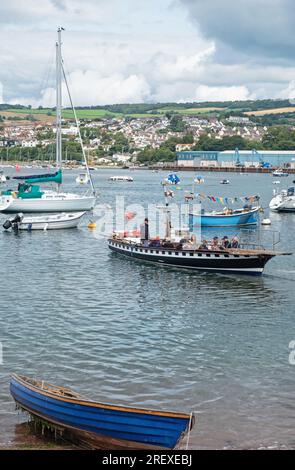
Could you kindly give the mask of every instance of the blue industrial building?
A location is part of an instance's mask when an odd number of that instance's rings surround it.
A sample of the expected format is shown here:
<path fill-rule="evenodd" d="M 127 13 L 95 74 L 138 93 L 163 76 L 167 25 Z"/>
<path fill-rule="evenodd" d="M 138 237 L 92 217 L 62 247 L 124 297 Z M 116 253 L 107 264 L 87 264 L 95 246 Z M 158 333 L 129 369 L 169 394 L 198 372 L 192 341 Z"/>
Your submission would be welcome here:
<path fill-rule="evenodd" d="M 179 166 L 197 166 L 195 167 L 204 166 L 204 162 L 207 162 L 207 166 L 214 165 L 226 166 L 227 162 L 231 166 L 234 164 L 238 164 L 248 166 L 269 166 L 273 167 L 288 166 L 295 167 L 295 151 L 283 151 L 279 150 L 275 151 L 265 150 L 266 151 L 246 150 L 241 151 L 237 150 L 219 152 L 213 151 L 181 151 L 176 153 L 177 157 L 177 162 Z"/>

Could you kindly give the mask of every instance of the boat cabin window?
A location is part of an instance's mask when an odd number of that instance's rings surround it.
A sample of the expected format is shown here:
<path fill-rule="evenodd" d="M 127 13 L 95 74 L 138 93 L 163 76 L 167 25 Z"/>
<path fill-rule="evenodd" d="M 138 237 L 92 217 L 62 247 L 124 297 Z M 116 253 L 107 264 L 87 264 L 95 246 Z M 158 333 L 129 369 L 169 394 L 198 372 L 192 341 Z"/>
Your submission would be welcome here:
<path fill-rule="evenodd" d="M 186 253 L 184 252 L 182 252 L 182 256 L 186 256 Z"/>
<path fill-rule="evenodd" d="M 164 256 L 166 252 L 164 251 L 162 251 L 162 253 Z"/>
<path fill-rule="evenodd" d="M 170 251 L 169 250 L 168 255 L 172 255 L 172 252 Z"/>

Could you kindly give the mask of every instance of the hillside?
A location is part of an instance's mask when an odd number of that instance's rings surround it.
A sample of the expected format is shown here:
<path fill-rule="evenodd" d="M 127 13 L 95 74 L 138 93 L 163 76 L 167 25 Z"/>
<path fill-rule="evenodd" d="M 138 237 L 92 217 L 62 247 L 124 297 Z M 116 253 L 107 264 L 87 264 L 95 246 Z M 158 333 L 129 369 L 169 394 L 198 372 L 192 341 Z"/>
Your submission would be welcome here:
<path fill-rule="evenodd" d="M 276 123 L 286 124 L 295 122 L 295 107 L 291 104 L 289 100 L 250 100 L 246 101 L 218 102 L 204 102 L 200 103 L 196 102 L 186 103 L 158 103 L 118 104 L 102 106 L 80 107 L 76 107 L 78 119 L 96 119 L 118 117 L 126 116 L 147 118 L 156 117 L 160 117 L 161 115 L 177 113 L 184 115 L 207 117 L 214 116 L 221 118 L 226 118 L 230 116 L 246 116 L 261 123 L 271 125 L 273 120 Z M 0 104 L 0 116 L 13 120 L 23 120 L 28 119 L 46 122 L 50 122 L 54 116 L 54 108 L 44 108 L 40 107 L 37 109 L 20 105 Z M 73 114 L 72 110 L 67 108 L 63 110 L 63 117 L 66 119 L 73 119 Z"/>

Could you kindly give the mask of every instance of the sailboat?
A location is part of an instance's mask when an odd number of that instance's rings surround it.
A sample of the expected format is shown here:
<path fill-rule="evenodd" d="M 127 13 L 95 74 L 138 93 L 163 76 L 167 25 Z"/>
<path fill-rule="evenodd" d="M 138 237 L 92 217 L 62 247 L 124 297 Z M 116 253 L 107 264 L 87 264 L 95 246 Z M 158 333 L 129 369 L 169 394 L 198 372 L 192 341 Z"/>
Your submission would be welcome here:
<path fill-rule="evenodd" d="M 17 190 L 8 189 L 1 193 L 0 202 L 0 212 L 9 213 L 14 213 L 61 212 L 88 211 L 93 209 L 96 199 L 94 186 L 91 177 L 83 144 L 76 112 L 73 104 L 66 77 L 64 70 L 61 49 L 61 33 L 64 28 L 59 27 L 57 31 L 58 35 L 56 45 L 56 161 L 57 171 L 51 174 L 49 173 L 39 175 L 19 176 L 12 177 L 19 182 Z M 75 119 L 85 164 L 85 168 L 92 189 L 84 194 L 69 193 L 61 191 L 62 177 L 62 134 L 61 130 L 62 116 L 62 77 L 66 86 Z M 57 184 L 57 190 L 43 190 L 35 183 L 47 183 L 52 182 Z"/>

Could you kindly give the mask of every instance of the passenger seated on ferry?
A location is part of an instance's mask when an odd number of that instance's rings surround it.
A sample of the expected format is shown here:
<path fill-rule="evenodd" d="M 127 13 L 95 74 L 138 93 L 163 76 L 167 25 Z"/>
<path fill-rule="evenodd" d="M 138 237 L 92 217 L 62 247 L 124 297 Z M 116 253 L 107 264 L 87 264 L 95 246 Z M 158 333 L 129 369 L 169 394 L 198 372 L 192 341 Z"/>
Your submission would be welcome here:
<path fill-rule="evenodd" d="M 239 248 L 239 240 L 237 236 L 234 236 L 231 241 L 231 248 Z"/>
<path fill-rule="evenodd" d="M 209 248 L 208 249 L 208 244 L 206 240 L 205 241 L 204 239 L 199 247 L 200 250 L 208 250 Z"/>
<path fill-rule="evenodd" d="M 219 241 L 218 236 L 215 236 L 213 239 L 212 244 L 212 248 L 214 249 L 218 249 L 219 247 Z"/>
<path fill-rule="evenodd" d="M 157 239 L 153 239 L 155 240 L 151 240 L 149 243 L 149 247 L 160 247 L 161 245 L 161 240 Z"/>
<path fill-rule="evenodd" d="M 230 248 L 230 243 L 228 237 L 229 236 L 224 236 L 221 241 L 221 246 L 226 249 L 229 248 Z"/>

